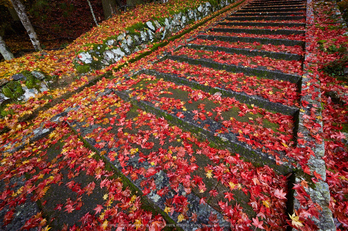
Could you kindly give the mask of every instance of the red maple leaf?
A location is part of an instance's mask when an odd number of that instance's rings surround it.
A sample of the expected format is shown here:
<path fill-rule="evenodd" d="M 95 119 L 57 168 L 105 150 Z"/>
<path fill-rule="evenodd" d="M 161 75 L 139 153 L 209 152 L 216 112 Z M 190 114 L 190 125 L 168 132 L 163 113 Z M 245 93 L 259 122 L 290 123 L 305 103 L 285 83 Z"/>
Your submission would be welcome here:
<path fill-rule="evenodd" d="M 259 221 L 257 217 L 256 218 L 252 218 L 253 222 L 252 224 L 256 227 L 260 229 L 264 229 L 263 225 L 262 227 L 263 221 Z"/>
<path fill-rule="evenodd" d="M 274 194 L 275 196 L 276 197 L 280 199 L 286 199 L 286 193 L 283 192 L 283 189 L 279 190 L 280 189 L 276 189 Z"/>
<path fill-rule="evenodd" d="M 225 193 L 225 198 L 229 199 L 227 200 L 229 201 L 234 200 L 234 199 L 233 195 L 235 194 L 228 192 Z"/>
<path fill-rule="evenodd" d="M 100 213 L 103 208 L 103 206 L 98 204 L 96 208 L 94 209 L 96 212 L 96 214 Z"/>

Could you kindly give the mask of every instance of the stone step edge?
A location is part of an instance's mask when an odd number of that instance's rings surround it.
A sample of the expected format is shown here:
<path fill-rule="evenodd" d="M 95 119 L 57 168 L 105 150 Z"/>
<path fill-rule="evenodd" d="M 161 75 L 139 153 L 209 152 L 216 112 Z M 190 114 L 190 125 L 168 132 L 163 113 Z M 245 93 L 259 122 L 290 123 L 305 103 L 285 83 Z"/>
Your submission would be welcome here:
<path fill-rule="evenodd" d="M 80 131 L 79 133 L 70 122 L 66 121 L 64 121 L 75 134 L 78 135 L 79 139 L 90 149 L 94 151 L 103 161 L 105 163 L 111 167 L 113 172 L 117 172 L 116 173 L 122 180 L 122 182 L 126 182 L 133 194 L 140 196 L 142 203 L 144 203 L 144 202 L 159 214 L 161 214 L 166 221 L 168 223 L 173 225 L 180 230 L 183 231 L 183 230 L 173 219 L 154 203 L 146 196 L 144 198 L 141 188 L 134 184 L 131 179 L 123 174 L 120 170 L 109 161 L 105 156 L 100 154 L 100 151 L 96 148 L 89 142 L 80 135 Z"/>
<path fill-rule="evenodd" d="M 268 4 L 266 5 L 271 4 L 291 4 L 289 3 L 293 4 L 296 3 L 303 4 L 307 2 L 305 1 L 296 1 L 293 0 L 289 1 L 256 1 L 249 3 L 249 5 L 260 4 Z"/>
<path fill-rule="evenodd" d="M 252 75 L 263 78 L 280 80 L 287 81 L 292 83 L 299 84 L 300 80 L 302 77 L 298 75 L 285 74 L 285 73 L 269 70 L 265 70 L 258 68 L 253 68 L 226 64 L 222 64 L 217 62 L 206 59 L 196 59 L 190 58 L 186 56 L 177 56 L 169 55 L 168 53 L 167 58 L 177 61 L 186 62 L 190 64 L 197 65 L 201 65 L 207 67 L 213 68 L 219 70 L 225 70 L 231 72 L 235 72 L 239 73 L 243 72 L 247 75 Z"/>
<path fill-rule="evenodd" d="M 200 49 L 212 51 L 223 51 L 227 53 L 236 54 L 241 54 L 249 56 L 264 56 L 269 57 L 275 59 L 279 59 L 291 61 L 292 60 L 299 61 L 303 60 L 303 56 L 296 54 L 281 52 L 275 52 L 260 50 L 253 49 L 255 50 L 253 50 L 241 48 L 231 48 L 214 46 L 202 45 L 192 44 L 188 44 L 187 47 L 199 50 Z"/>
<path fill-rule="evenodd" d="M 262 20 L 272 21 L 281 20 L 298 20 L 305 19 L 305 16 L 270 16 L 262 15 L 255 17 L 241 17 L 232 15 L 228 17 L 225 19 L 232 21 L 236 20 L 241 21 L 245 21 Z"/>
<path fill-rule="evenodd" d="M 262 13 L 245 13 L 243 12 L 239 13 L 237 12 L 232 15 L 239 16 L 295 16 L 302 15 L 305 13 L 299 12 L 290 12 L 292 13 L 282 12 L 270 13 L 266 12 Z"/>
<path fill-rule="evenodd" d="M 268 23 L 264 22 L 221 22 L 217 24 L 219 25 L 234 26 L 269 26 L 280 26 L 297 27 L 305 27 L 305 24 L 303 23 L 280 23 L 272 22 Z"/>
<path fill-rule="evenodd" d="M 257 7 L 259 6 L 253 7 L 244 7 L 238 12 L 242 12 L 248 10 L 253 11 L 262 10 L 266 10 L 285 11 L 306 10 L 306 6 L 304 5 L 288 5 L 286 6 L 278 6 L 280 7 L 273 6 L 269 6 Z"/>
<path fill-rule="evenodd" d="M 106 157 L 107 153 L 103 155 L 100 155 L 100 150 L 96 148 L 87 140 L 82 137 L 75 129 L 71 123 L 66 122 L 73 131 L 78 134 L 80 139 L 85 143 L 87 143 L 87 146 L 98 154 L 99 157 L 113 169 L 122 179 L 122 181 L 126 181 L 128 185 L 131 185 L 133 190 L 139 195 L 144 198 L 146 203 L 152 207 L 155 211 L 162 215 L 169 224 L 173 225 L 180 230 L 191 230 L 190 228 L 196 227 L 201 227 L 201 224 L 190 224 L 183 222 L 178 222 L 178 215 L 177 211 L 172 214 L 168 214 L 163 211 L 165 205 L 155 200 L 157 194 L 153 195 L 150 193 L 144 196 L 142 191 L 144 191 L 139 184 L 133 181 L 127 176 L 123 174 L 120 168 L 123 167 L 115 165 L 119 165 L 119 161 L 115 160 L 117 164 L 113 163 Z M 198 204 L 197 207 L 204 207 L 204 211 L 208 211 L 213 212 L 218 215 L 220 221 L 222 226 L 227 226 L 227 222 L 222 218 L 223 216 L 219 211 L 215 210 L 212 206 L 207 203 L 203 204 Z M 194 198 L 196 202 L 199 202 L 200 197 L 193 192 L 190 195 Z M 177 195 L 178 193 L 171 189 L 170 188 L 170 192 Z M 116 93 L 121 98 L 122 94 Z M 164 171 L 162 172 L 167 175 Z"/>
<path fill-rule="evenodd" d="M 307 9 L 305 8 L 291 8 L 287 9 L 285 8 L 273 9 L 255 8 L 244 8 L 240 10 L 237 12 L 246 13 L 267 12 L 271 13 L 276 12 L 282 12 L 286 11 L 284 12 L 299 11 L 304 11 Z"/>
<path fill-rule="evenodd" d="M 299 30 L 292 30 L 274 29 L 276 30 L 268 29 L 248 29 L 230 28 L 217 28 L 215 27 L 210 30 L 210 31 L 215 32 L 220 32 L 239 33 L 253 34 L 268 35 L 295 35 L 293 34 L 300 35 L 304 35 L 305 33 L 305 31 Z"/>
<path fill-rule="evenodd" d="M 211 41 L 217 40 L 229 42 L 250 42 L 248 43 L 258 42 L 262 44 L 282 45 L 292 46 L 297 45 L 304 47 L 305 42 L 304 41 L 294 40 L 281 39 L 261 38 L 245 37 L 227 36 L 209 35 L 205 35 L 201 34 L 196 37 L 199 39 L 213 40 Z"/>
<path fill-rule="evenodd" d="M 143 73 L 149 75 L 153 75 L 159 78 L 163 78 L 164 79 L 181 85 L 185 85 L 193 88 L 211 92 L 213 93 L 220 92 L 224 96 L 233 97 L 237 100 L 242 103 L 249 104 L 253 104 L 261 108 L 283 114 L 285 115 L 296 116 L 299 110 L 298 108 L 294 107 L 287 106 L 280 103 L 275 103 L 256 95 L 249 95 L 243 92 L 237 92 L 216 87 L 205 86 L 195 81 L 186 79 L 178 76 L 179 75 L 159 72 L 155 70 L 147 69 L 143 69 L 145 70 L 139 72 L 139 75 Z"/>
<path fill-rule="evenodd" d="M 260 165 L 260 160 L 262 163 L 262 165 L 267 165 L 273 169 L 278 173 L 284 175 L 291 173 L 296 169 L 290 164 L 277 165 L 275 157 L 269 155 L 260 151 L 254 149 L 250 147 L 250 146 L 239 141 L 234 137 L 231 136 L 231 133 L 227 134 L 219 134 L 216 136 L 211 132 L 208 131 L 201 126 L 196 123 L 191 122 L 184 118 L 184 119 L 179 118 L 176 116 L 153 106 L 148 102 L 143 101 L 139 101 L 133 98 L 129 98 L 127 94 L 121 92 L 115 91 L 115 92 L 122 100 L 128 101 L 137 106 L 143 110 L 164 118 L 169 121 L 183 129 L 194 133 L 199 137 L 197 138 L 205 140 L 207 139 L 213 142 L 222 148 L 226 148 L 233 153 L 237 153 L 245 160 L 254 164 Z"/>
<path fill-rule="evenodd" d="M 310 198 L 322 208 L 319 212 L 319 219 L 312 217 L 308 218 L 318 226 L 318 230 L 333 231 L 337 229 L 334 221 L 332 212 L 330 208 L 330 193 L 329 186 L 326 181 L 326 168 L 325 161 L 322 159 L 325 155 L 325 139 L 319 145 L 314 138 L 309 135 L 310 133 L 303 123 L 306 121 L 305 116 L 311 116 L 310 108 L 315 104 L 317 105 L 319 110 L 315 110 L 316 118 L 316 123 L 320 124 L 320 128 L 317 134 L 323 133 L 323 121 L 321 111 L 321 97 L 320 88 L 314 86 L 313 92 L 314 91 L 318 92 L 318 99 L 314 99 L 309 95 L 305 95 L 304 89 L 306 89 L 308 83 L 314 84 L 310 76 L 309 66 L 311 65 L 311 58 L 314 54 L 309 49 L 313 40 L 309 37 L 305 47 L 306 51 L 305 60 L 309 62 L 304 67 L 304 72 L 305 72 L 301 87 L 303 92 L 301 100 L 305 100 L 310 104 L 306 107 L 302 106 L 300 114 L 299 112 L 298 122 L 299 126 L 298 131 L 305 135 L 304 139 L 315 144 L 310 148 L 314 153 L 308 161 L 308 166 L 311 173 L 315 171 L 320 175 L 322 179 L 318 179 L 314 184 L 314 188 L 306 188 L 305 190 L 310 196 Z M 314 1 L 310 0 L 306 0 L 308 5 L 306 13 L 307 14 L 306 23 L 307 28 L 311 28 L 314 23 Z M 300 203 L 295 197 L 294 204 L 294 210 L 302 207 Z M 302 180 L 300 176 L 296 176 L 296 183 Z M 317 84 L 321 85 L 316 75 L 314 78 L 318 81 Z M 302 147 L 299 143 L 297 147 Z"/>

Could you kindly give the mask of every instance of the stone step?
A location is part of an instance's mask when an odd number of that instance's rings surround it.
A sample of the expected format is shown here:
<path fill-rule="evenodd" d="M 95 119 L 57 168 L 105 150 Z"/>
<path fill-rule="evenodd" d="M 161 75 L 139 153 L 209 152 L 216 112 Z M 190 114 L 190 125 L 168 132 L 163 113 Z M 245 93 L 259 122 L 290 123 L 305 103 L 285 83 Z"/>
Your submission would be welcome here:
<path fill-rule="evenodd" d="M 142 109 L 146 111 L 154 114 L 160 117 L 163 117 L 169 120 L 173 123 L 188 131 L 196 131 L 214 143 L 218 143 L 232 151 L 239 154 L 252 163 L 261 163 L 272 168 L 280 174 L 286 174 L 292 171 L 292 166 L 287 163 L 281 165 L 277 165 L 274 156 L 253 148 L 246 143 L 239 141 L 237 137 L 239 135 L 230 132 L 228 133 L 218 133 L 214 132 L 224 127 L 221 123 L 217 122 L 213 119 L 207 118 L 203 121 L 195 120 L 195 115 L 193 111 L 174 108 L 169 112 L 158 107 L 155 102 L 146 101 L 133 98 L 129 98 L 128 94 L 123 92 L 115 92 L 124 100 L 128 100 Z M 279 154 L 281 159 L 286 158 L 281 154 Z M 209 129 L 205 128 L 209 124 Z M 181 114 L 180 118 L 177 114 Z"/>
<path fill-rule="evenodd" d="M 263 8 L 259 7 L 261 8 L 244 8 L 238 11 L 237 13 L 244 12 L 248 12 L 252 13 L 257 12 L 287 12 L 296 11 L 294 12 L 300 11 L 304 11 L 307 9 L 305 8 Z"/>
<path fill-rule="evenodd" d="M 306 4 L 306 1 L 255 1 L 250 3 L 246 6 L 261 5 L 297 5 Z"/>
<path fill-rule="evenodd" d="M 207 35 L 199 35 L 196 37 L 200 39 L 213 40 L 211 41 L 217 40 L 231 42 L 239 42 L 237 41 L 244 42 L 248 42 L 250 43 L 257 42 L 261 44 L 285 45 L 290 46 L 298 45 L 304 47 L 305 43 L 304 41 L 293 40 L 279 39 L 260 38 L 244 37 L 221 36 Z"/>
<path fill-rule="evenodd" d="M 109 120 L 116 121 L 108 124 L 101 120 L 94 121 L 92 126 L 87 121 L 82 121 L 74 119 L 68 122 L 71 127 L 78 131 L 88 144 L 95 147 L 105 158 L 112 165 L 140 192 L 145 193 L 145 197 L 149 200 L 152 205 L 162 210 L 162 214 L 168 213 L 167 215 L 180 227 L 184 230 L 189 230 L 209 224 L 209 217 L 213 214 L 216 216 L 218 224 L 222 227 L 229 227 L 229 223 L 225 221 L 221 213 L 208 204 L 200 202 L 201 197 L 193 192 L 188 194 L 181 183 L 177 185 L 177 188 L 173 188 L 171 184 L 174 179 L 164 167 L 160 164 L 154 164 L 145 157 L 157 151 L 159 155 L 163 155 L 162 151 L 173 146 L 185 150 L 183 144 L 175 140 L 171 142 L 167 141 L 163 144 L 159 144 L 152 132 L 151 137 L 147 137 L 146 133 L 149 127 L 141 122 L 150 119 L 146 113 L 140 113 L 132 106 L 127 108 L 122 105 L 112 105 L 109 107 L 122 112 L 115 114 L 111 112 L 105 114 L 102 118 Z M 187 201 L 189 205 L 186 212 L 190 216 L 181 222 L 179 212 L 164 212 L 166 207 L 173 205 L 167 203 L 176 198 L 180 198 Z M 168 126 L 163 119 L 157 119 L 152 115 L 151 120 L 156 120 L 157 124 L 163 123 L 163 131 L 158 131 L 163 138 L 170 135 L 165 135 Z M 134 139 L 124 140 L 124 137 L 120 137 L 122 132 L 127 137 L 132 135 L 135 137 L 143 137 L 147 142 L 140 143 Z M 215 164 L 205 158 L 205 165 L 200 165 L 200 161 L 190 164 L 197 169 L 203 169 L 208 164 Z M 249 206 L 243 200 L 248 197 L 241 195 L 241 199 L 236 200 L 237 203 L 241 203 L 242 206 Z M 151 181 L 155 189 L 149 189 L 149 185 L 143 183 L 147 181 Z M 198 215 L 196 222 L 190 219 L 193 212 Z M 113 145 L 104 145 L 112 135 Z M 103 104 L 102 100 L 91 104 L 96 106 Z M 155 142 L 154 146 L 150 149 L 144 144 L 149 144 Z M 116 94 L 112 93 L 107 97 L 115 99 Z M 187 159 L 191 158 L 186 152 L 184 157 L 180 157 Z M 211 179 L 215 186 L 219 183 L 215 179 Z M 118 100 L 119 104 L 127 104 L 127 102 Z M 153 173 L 147 175 L 148 169 L 153 170 Z M 122 98 L 127 99 L 127 94 Z M 174 128 L 168 128 L 170 132 Z M 126 150 L 132 153 L 122 152 Z M 123 96 L 122 92 L 117 95 Z M 192 174 L 197 173 L 193 170 Z M 138 124 L 134 121 L 140 121 Z M 179 172 L 184 169 L 178 169 Z M 185 187 L 191 188 L 191 185 Z"/>
<path fill-rule="evenodd" d="M 274 10 L 279 9 L 284 9 L 303 8 L 304 10 L 306 9 L 306 5 L 277 5 L 271 6 L 267 5 L 261 6 L 252 6 L 248 5 L 244 7 L 240 10 L 247 10 L 262 9 L 266 9 L 264 10 L 271 9 L 269 10 L 276 9 Z"/>
<path fill-rule="evenodd" d="M 269 29 L 250 29 L 244 28 L 246 29 L 240 28 L 219 28 L 215 27 L 211 29 L 211 31 L 218 32 L 237 33 L 255 34 L 268 35 L 304 35 L 305 33 L 305 31 L 299 30 L 291 30 L 273 29 L 275 30 Z"/>
<path fill-rule="evenodd" d="M 273 12 L 275 13 L 269 12 L 252 13 L 248 13 L 240 12 L 242 13 L 237 12 L 231 15 L 236 16 L 258 16 L 256 17 L 263 16 L 297 16 L 304 16 L 304 12 Z"/>
<path fill-rule="evenodd" d="M 194 88 L 203 90 L 207 92 L 215 91 L 213 92 L 220 92 L 224 96 L 228 96 L 233 97 L 237 100 L 242 103 L 249 104 L 253 104 L 261 108 L 283 114 L 287 115 L 296 116 L 298 112 L 298 108 L 289 106 L 279 103 L 272 102 L 262 97 L 255 95 L 249 95 L 243 92 L 237 92 L 226 89 L 223 85 L 219 87 L 211 87 L 208 85 L 201 84 L 191 79 L 187 78 L 183 78 L 175 74 L 171 74 L 159 72 L 155 70 L 144 70 L 143 74 L 144 73 L 155 76 L 159 78 L 162 78 L 168 81 L 174 82 L 178 84 L 183 84 Z"/>
<path fill-rule="evenodd" d="M 269 16 L 263 15 L 252 17 L 240 17 L 233 15 L 230 16 L 225 19 L 229 20 L 234 21 L 232 20 L 245 21 L 263 20 L 268 21 L 276 21 L 293 20 L 300 20 L 305 19 L 305 16 Z"/>
<path fill-rule="evenodd" d="M 234 26 L 252 26 L 256 27 L 259 26 L 263 27 L 270 26 L 276 26 L 293 27 L 303 27 L 306 25 L 303 23 L 293 23 L 269 22 L 270 23 L 264 22 L 221 22 L 217 24 L 219 25 Z"/>
<path fill-rule="evenodd" d="M 263 78 L 280 80 L 287 81 L 292 83 L 299 84 L 300 80 L 301 80 L 301 76 L 292 74 L 287 74 L 277 71 L 268 70 L 263 68 L 258 67 L 256 68 L 252 68 L 241 66 L 231 65 L 219 63 L 211 60 L 205 59 L 195 59 L 184 56 L 181 56 L 167 55 L 168 58 L 174 60 L 182 62 L 186 62 L 193 65 L 201 65 L 206 67 L 213 68 L 219 70 L 225 70 L 230 72 L 243 73 L 250 76 L 257 76 Z"/>
<path fill-rule="evenodd" d="M 272 52 L 260 50 L 254 50 L 238 48 L 230 48 L 214 46 L 208 46 L 192 44 L 188 44 L 187 46 L 191 48 L 197 49 L 201 49 L 213 51 L 223 51 L 227 53 L 236 54 L 241 54 L 249 56 L 259 56 L 268 57 L 276 59 L 291 60 L 298 60 L 298 61 L 303 59 L 303 56 L 301 56 L 296 54 L 277 52 Z"/>

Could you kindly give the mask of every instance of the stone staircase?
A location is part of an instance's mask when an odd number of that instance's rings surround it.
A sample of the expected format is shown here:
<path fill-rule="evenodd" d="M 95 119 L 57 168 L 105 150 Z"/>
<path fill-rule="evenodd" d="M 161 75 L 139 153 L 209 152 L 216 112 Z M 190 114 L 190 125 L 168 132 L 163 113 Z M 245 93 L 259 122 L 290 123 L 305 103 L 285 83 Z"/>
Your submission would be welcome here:
<path fill-rule="evenodd" d="M 179 229 L 190 230 L 201 227 L 221 227 L 227 230 L 237 227 L 248 227 L 258 213 L 258 206 L 267 209 L 279 206 L 278 215 L 269 213 L 270 217 L 267 221 L 276 220 L 271 229 L 285 229 L 287 213 L 293 213 L 292 205 L 293 197 L 290 189 L 286 199 L 277 201 L 274 195 L 274 188 L 285 189 L 292 184 L 292 179 L 284 176 L 293 172 L 298 166 L 295 160 L 287 156 L 291 149 L 296 147 L 304 45 L 306 1 L 265 1 L 257 0 L 225 18 L 193 38 L 183 46 L 178 47 L 174 52 L 163 53 L 160 59 L 121 83 L 111 86 L 101 94 L 100 98 L 89 105 L 88 110 L 104 110 L 104 116 L 92 116 L 85 120 L 80 119 L 85 111 L 72 111 L 68 114 L 70 126 L 77 130 L 86 141 L 94 147 L 138 188 L 166 219 L 174 221 Z M 270 202 L 254 187 L 262 187 L 258 179 L 248 179 L 248 175 L 262 170 L 275 180 L 267 182 L 273 187 L 263 189 L 276 200 Z M 107 103 L 110 98 L 118 102 L 112 106 Z M 189 183 L 192 178 L 195 185 Z"/>
<path fill-rule="evenodd" d="M 303 85 L 303 64 L 305 51 L 306 1 L 256 0 L 201 31 L 173 50 L 169 48 L 154 61 L 148 62 L 145 68 L 125 77 L 121 81 L 111 80 L 104 87 L 89 89 L 96 93 L 90 98 L 83 96 L 83 103 L 52 118 L 52 123 L 64 118 L 68 125 L 105 161 L 113 166 L 113 170 L 119 174 L 141 195 L 146 199 L 148 205 L 178 230 L 194 230 L 200 228 L 231 230 L 242 229 L 257 230 L 261 227 L 270 230 L 285 230 L 289 221 L 288 214 L 293 214 L 295 201 L 292 189 L 298 172 L 303 173 L 298 161 L 303 157 L 291 155 L 292 150 L 299 146 L 298 134 L 301 118 L 301 92 Z"/>

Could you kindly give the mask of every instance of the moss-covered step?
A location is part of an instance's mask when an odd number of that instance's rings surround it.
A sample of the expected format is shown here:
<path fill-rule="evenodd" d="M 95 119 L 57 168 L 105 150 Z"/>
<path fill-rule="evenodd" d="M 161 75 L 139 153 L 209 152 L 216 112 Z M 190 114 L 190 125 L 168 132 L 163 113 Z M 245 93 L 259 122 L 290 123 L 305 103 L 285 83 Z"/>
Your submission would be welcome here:
<path fill-rule="evenodd" d="M 1 219 L 1 230 L 16 230 L 25 229 L 30 230 L 44 227 L 55 230 L 68 229 L 77 226 L 83 230 L 98 229 L 104 226 L 114 226 L 119 225 L 120 221 L 125 225 L 133 225 L 137 218 L 143 223 L 142 217 L 146 217 L 146 221 L 150 224 L 155 221 L 161 221 L 162 217 L 149 206 L 144 199 L 116 174 L 111 172 L 95 152 L 84 145 L 83 141 L 64 124 L 58 124 L 55 130 L 51 132 L 49 136 L 27 144 L 22 149 L 10 154 L 5 152 L 1 152 L 1 160 L 8 164 L 2 166 L 0 177 L 0 194 L 9 196 L 2 197 L 2 203 L 6 205 L 1 208 L 0 216 L 7 213 L 7 221 L 12 223 L 3 226 Z M 134 205 L 139 217 L 134 216 Z M 14 157 L 17 164 L 10 164 Z M 12 218 L 11 211 L 16 213 Z M 104 212 L 107 216 L 101 216 Z M 166 224 L 171 224 L 169 220 Z"/>
<path fill-rule="evenodd" d="M 294 35 L 292 34 L 300 35 L 304 35 L 305 33 L 305 31 L 299 30 L 285 30 L 279 29 L 275 30 L 271 29 L 250 29 L 244 28 L 246 29 L 238 28 L 221 28 L 215 27 L 211 29 L 211 31 L 218 32 L 237 33 L 257 34 L 276 35 Z"/>
<path fill-rule="evenodd" d="M 95 101 L 86 108 L 101 108 L 96 114 L 92 112 L 98 119 L 92 122 L 88 117 L 83 118 L 83 110 L 68 115 L 70 125 L 80 133 L 90 145 L 95 147 L 105 158 L 109 162 L 114 166 L 154 204 L 185 230 L 191 230 L 195 227 L 199 227 L 204 224 L 209 226 L 209 216 L 216 216 L 216 223 L 223 227 L 229 226 L 220 213 L 207 204 L 200 203 L 200 197 L 191 192 L 191 184 L 181 184 L 184 177 L 179 174 L 189 174 L 198 168 L 197 162 L 192 162 L 189 166 L 187 162 L 191 157 L 185 154 L 188 147 L 184 146 L 180 139 L 184 139 L 185 142 L 189 140 L 180 137 L 181 133 L 173 134 L 174 128 L 167 125 L 163 119 L 158 119 L 154 116 L 138 110 L 126 102 L 121 101 L 115 94 L 106 95 L 103 100 Z M 110 99 L 114 99 L 114 105 L 108 105 Z M 175 211 L 167 210 L 167 208 L 175 207 Z M 184 156 L 180 153 L 176 154 L 179 150 L 183 151 Z M 196 220 L 193 218 L 195 213 L 197 215 Z M 183 204 L 178 204 L 181 200 Z"/>
<path fill-rule="evenodd" d="M 232 15 L 228 17 L 225 19 L 232 21 L 236 20 L 241 21 L 249 21 L 260 20 L 269 21 L 273 21 L 280 20 L 278 21 L 287 20 L 304 20 L 305 18 L 305 16 L 268 16 L 264 15 L 254 16 L 245 17 Z"/>
<path fill-rule="evenodd" d="M 144 73 L 155 76 L 159 78 L 162 78 L 169 81 L 172 81 L 178 84 L 183 84 L 197 89 L 201 89 L 210 92 L 220 92 L 224 96 L 228 96 L 233 97 L 240 102 L 248 104 L 254 104 L 255 106 L 276 112 L 294 116 L 298 112 L 298 108 L 284 105 L 279 103 L 272 102 L 266 99 L 259 96 L 253 95 L 249 95 L 243 92 L 237 92 L 228 90 L 222 86 L 218 88 L 219 87 L 212 87 L 205 85 L 199 83 L 193 80 L 189 80 L 188 81 L 189 77 L 185 78 L 180 77 L 175 74 L 171 74 L 163 73 L 152 70 L 145 70 Z"/>
<path fill-rule="evenodd" d="M 263 22 L 219 22 L 218 25 L 233 26 L 255 26 L 253 27 L 262 26 L 260 27 L 269 26 L 277 26 L 294 27 L 303 27 L 306 25 L 303 23 L 290 23 L 282 22 L 284 23 L 278 22 L 280 23 L 274 22 L 267 22 L 269 23 Z"/>
<path fill-rule="evenodd" d="M 196 37 L 200 39 L 213 40 L 211 41 L 218 40 L 230 42 L 238 42 L 238 41 L 242 42 L 246 42 L 250 43 L 257 42 L 261 44 L 267 44 L 280 45 L 293 46 L 298 45 L 303 47 L 305 43 L 304 41 L 295 40 L 281 39 L 260 38 L 246 37 L 226 36 L 225 36 L 205 35 L 199 35 Z"/>
<path fill-rule="evenodd" d="M 213 225 L 218 223 L 219 216 L 209 214 L 203 209 L 210 207 L 221 212 L 231 222 L 222 228 L 234 227 L 239 221 L 239 215 L 243 215 L 244 219 L 249 220 L 264 209 L 270 212 L 265 213 L 267 220 L 271 217 L 279 219 L 277 226 L 285 223 L 286 198 L 281 199 L 274 197 L 275 189 L 287 192 L 286 185 L 287 181 L 286 177 L 277 174 L 271 169 L 267 167 L 255 167 L 226 150 L 211 147 L 209 142 L 197 140 L 194 135 L 168 123 L 165 119 L 158 117 L 132 106 L 128 103 L 121 101 L 114 102 L 113 106 L 109 106 L 110 98 L 116 99 L 114 94 L 110 94 L 103 99 L 92 103 L 87 109 L 101 108 L 102 113 L 93 115 L 99 118 L 93 121 L 89 120 L 80 120 L 84 115 L 82 110 L 76 113 L 72 113 L 68 116 L 72 126 L 91 144 L 95 146 L 106 159 L 116 166 L 122 165 L 122 171 L 131 181 L 142 185 L 146 196 L 158 201 L 168 200 L 161 209 L 171 216 L 180 213 L 177 225 L 186 230 L 191 230 L 204 224 Z M 268 179 L 274 179 L 265 184 L 261 183 L 266 178 L 257 178 L 267 172 Z M 192 202 L 191 197 L 199 197 L 201 205 L 197 208 L 199 202 Z M 228 212 L 227 207 L 234 211 L 232 215 Z M 192 211 L 198 211 L 188 217 Z M 267 227 L 274 225 L 266 223 Z M 255 190 L 256 194 L 250 195 Z M 174 192 L 169 188 L 175 188 Z"/>
<path fill-rule="evenodd" d="M 186 86 L 182 86 L 160 80 L 153 82 L 156 77 L 149 77 L 153 80 L 144 85 L 130 85 L 136 80 L 124 83 L 129 87 L 130 91 L 116 91 L 119 96 L 136 104 L 146 110 L 174 121 L 182 127 L 191 131 L 196 131 L 203 134 L 213 141 L 228 147 L 254 163 L 263 163 L 283 173 L 292 168 L 284 153 L 292 144 L 291 137 L 293 133 L 292 121 L 291 116 L 282 115 L 278 113 L 270 116 L 268 112 L 251 105 L 249 109 L 247 105 L 241 103 L 232 98 L 221 97 L 216 94 L 211 95 L 202 91 L 192 90 Z M 272 136 L 273 132 L 277 133 L 280 132 L 278 137 L 283 137 L 284 140 L 291 139 L 282 145 L 278 145 L 272 148 L 264 143 L 277 138 Z M 255 137 L 253 132 L 242 135 L 242 130 L 237 131 L 241 125 L 241 129 L 248 127 L 255 132 Z M 266 138 L 266 132 L 262 137 L 257 134 L 266 129 L 269 132 Z M 276 165 L 276 159 L 285 161 L 283 165 Z M 147 82 L 148 76 L 140 76 L 142 82 Z M 279 128 L 272 122 L 284 122 Z M 241 112 L 245 110 L 254 111 L 250 114 L 245 114 Z M 261 118 L 267 118 L 273 121 L 269 123 Z M 217 96 L 222 102 L 214 100 Z M 280 136 L 281 131 L 287 131 Z M 173 88 L 167 88 L 169 84 Z M 182 88 L 190 92 L 181 90 Z M 283 125 L 290 126 L 286 128 Z M 225 103 L 226 99 L 229 103 Z M 267 139 L 268 141 L 261 141 Z"/>
<path fill-rule="evenodd" d="M 269 70 L 266 70 L 262 68 L 256 67 L 258 68 L 252 68 L 240 66 L 233 65 L 223 64 L 207 59 L 195 59 L 183 56 L 166 55 L 168 59 L 170 59 L 182 62 L 186 62 L 190 64 L 197 65 L 201 65 L 207 67 L 213 68 L 219 70 L 225 70 L 231 72 L 243 73 L 247 75 L 251 75 L 260 77 L 264 78 L 281 80 L 286 81 L 288 81 L 292 83 L 299 83 L 301 76 L 297 75 L 287 74 L 281 72 Z"/>
<path fill-rule="evenodd" d="M 273 52 L 261 50 L 250 49 L 234 48 L 230 48 L 214 46 L 210 46 L 193 44 L 189 44 L 186 46 L 192 48 L 197 49 L 201 49 L 213 51 L 223 51 L 227 53 L 236 54 L 241 54 L 249 56 L 259 56 L 268 57 L 276 59 L 291 60 L 296 60 L 298 61 L 303 59 L 303 56 L 302 56 L 295 54 L 280 52 Z"/>

